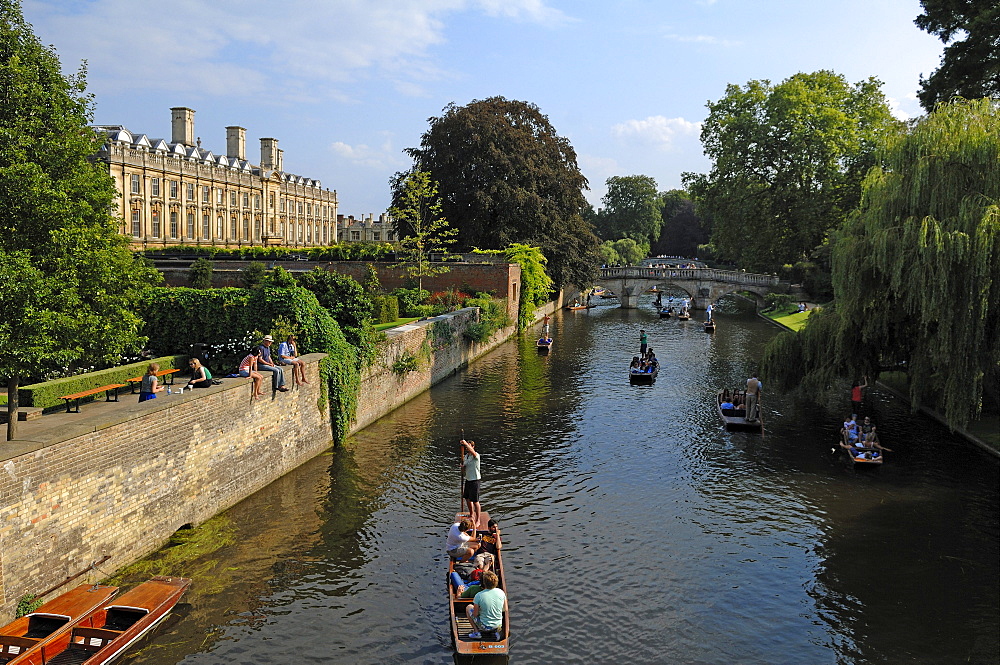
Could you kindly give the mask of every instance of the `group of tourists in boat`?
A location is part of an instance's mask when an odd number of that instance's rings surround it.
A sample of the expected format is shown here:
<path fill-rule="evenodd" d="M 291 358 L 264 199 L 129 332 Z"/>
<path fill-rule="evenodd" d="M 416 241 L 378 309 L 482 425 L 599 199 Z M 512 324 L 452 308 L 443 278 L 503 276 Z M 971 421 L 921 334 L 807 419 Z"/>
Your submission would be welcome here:
<path fill-rule="evenodd" d="M 731 391 L 727 388 L 717 392 L 717 405 L 718 413 L 727 430 L 763 431 L 763 423 L 760 411 L 760 397 L 763 387 L 762 382 L 754 375 L 748 379 L 744 388 L 736 388 Z"/>
<path fill-rule="evenodd" d="M 503 545 L 498 523 L 482 510 L 479 495 L 481 476 L 481 458 L 474 441 L 462 439 L 459 444 L 462 474 L 462 508 L 449 528 L 447 537 L 449 612 L 453 640 L 458 654 L 507 654 L 509 634 L 509 613 L 501 555 Z"/>
<path fill-rule="evenodd" d="M 881 464 L 883 460 L 883 452 L 892 452 L 891 449 L 883 447 L 880 442 L 877 427 L 871 420 L 870 416 L 865 416 L 860 426 L 856 420 L 856 414 L 846 416 L 840 432 L 841 438 L 839 442 L 840 448 L 845 450 L 855 463 Z"/>
<path fill-rule="evenodd" d="M 640 330 L 640 355 L 634 356 L 629 367 L 629 377 L 630 383 L 652 383 L 658 375 L 659 367 L 659 362 L 654 353 L 652 348 L 648 347 L 648 337 L 645 330 Z"/>

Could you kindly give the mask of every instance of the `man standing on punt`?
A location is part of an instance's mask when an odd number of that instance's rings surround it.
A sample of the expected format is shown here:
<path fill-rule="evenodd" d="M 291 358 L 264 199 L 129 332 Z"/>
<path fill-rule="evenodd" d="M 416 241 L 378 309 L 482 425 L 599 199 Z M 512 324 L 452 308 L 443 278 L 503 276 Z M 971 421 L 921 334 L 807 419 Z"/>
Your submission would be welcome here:
<path fill-rule="evenodd" d="M 465 478 L 463 497 L 468 504 L 470 517 L 474 528 L 478 529 L 480 525 L 481 506 L 479 496 L 481 475 L 480 464 L 480 455 L 475 449 L 475 442 L 462 439 L 460 443 L 460 453 L 462 460 L 463 473 Z"/>

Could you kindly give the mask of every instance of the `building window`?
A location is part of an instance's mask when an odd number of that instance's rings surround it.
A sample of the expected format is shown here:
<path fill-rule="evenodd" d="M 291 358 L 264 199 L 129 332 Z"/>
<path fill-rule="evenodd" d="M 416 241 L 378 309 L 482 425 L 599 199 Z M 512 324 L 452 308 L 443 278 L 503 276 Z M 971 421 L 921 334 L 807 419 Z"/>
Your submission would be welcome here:
<path fill-rule="evenodd" d="M 260 195 L 255 195 L 254 198 L 254 208 L 256 209 L 260 209 L 261 205 L 261 200 Z"/>
<path fill-rule="evenodd" d="M 350 232 L 350 236 L 352 241 L 359 241 L 361 240 L 361 236 L 360 231 L 355 230 Z"/>
<path fill-rule="evenodd" d="M 170 224 L 170 238 L 175 239 L 178 237 L 178 212 L 172 209 L 169 214 Z"/>
<path fill-rule="evenodd" d="M 217 188 L 217 194 L 216 201 L 217 199 L 217 204 L 223 204 L 224 200 L 225 190 L 221 188 Z"/>
<path fill-rule="evenodd" d="M 312 215 L 312 206 L 309 202 L 306 205 L 306 214 L 310 216 Z"/>
<path fill-rule="evenodd" d="M 192 239 L 195 237 L 195 216 L 194 212 L 187 212 L 187 238 Z"/>
<path fill-rule="evenodd" d="M 210 202 L 210 187 L 204 186 L 202 189 L 202 202 L 206 204 Z"/>
<path fill-rule="evenodd" d="M 275 194 L 270 192 L 269 197 L 269 210 L 273 210 L 275 206 Z"/>
<path fill-rule="evenodd" d="M 231 222 L 229 232 L 230 240 L 237 240 L 236 236 L 238 228 L 238 220 L 236 215 L 231 215 Z"/>
<path fill-rule="evenodd" d="M 207 214 L 203 214 L 202 225 L 203 223 L 202 234 L 202 239 L 207 240 L 211 238 L 211 232 L 210 215 L 206 213 Z"/>
<path fill-rule="evenodd" d="M 303 215 L 303 206 L 302 202 L 298 202 L 297 209 L 299 215 Z"/>
<path fill-rule="evenodd" d="M 248 208 L 250 204 L 249 201 L 249 194 L 244 192 L 242 202 L 243 200 L 243 206 L 244 208 Z"/>
<path fill-rule="evenodd" d="M 194 201 L 195 197 L 195 185 L 190 183 L 186 185 L 186 197 L 188 201 Z"/>
<path fill-rule="evenodd" d="M 157 238 L 160 236 L 160 209 L 154 208 L 151 212 L 151 227 L 152 237 Z"/>
<path fill-rule="evenodd" d="M 135 174 L 130 175 L 131 181 L 131 194 L 141 194 L 140 176 Z"/>
<path fill-rule="evenodd" d="M 250 240 L 250 219 L 248 215 L 243 215 L 243 240 Z"/>
<path fill-rule="evenodd" d="M 372 237 L 373 241 L 380 241 L 381 239 L 381 234 L 379 231 L 375 231 L 372 233 Z"/>
<path fill-rule="evenodd" d="M 156 197 L 160 196 L 160 178 L 151 178 L 151 196 Z"/>
<path fill-rule="evenodd" d="M 237 205 L 237 192 L 235 191 L 231 191 L 230 194 L 230 206 L 232 207 L 236 207 Z"/>
<path fill-rule="evenodd" d="M 217 230 L 216 237 L 220 240 L 224 240 L 225 236 L 225 229 L 224 218 L 221 214 L 217 218 Z"/>
<path fill-rule="evenodd" d="M 286 212 L 286 199 L 282 198 L 280 200 L 280 211 L 282 212 Z"/>
<path fill-rule="evenodd" d="M 137 208 L 132 210 L 131 218 L 132 234 L 135 237 L 141 237 L 141 210 Z"/>
<path fill-rule="evenodd" d="M 169 195 L 171 199 L 178 199 L 178 182 L 174 180 L 169 181 Z"/>

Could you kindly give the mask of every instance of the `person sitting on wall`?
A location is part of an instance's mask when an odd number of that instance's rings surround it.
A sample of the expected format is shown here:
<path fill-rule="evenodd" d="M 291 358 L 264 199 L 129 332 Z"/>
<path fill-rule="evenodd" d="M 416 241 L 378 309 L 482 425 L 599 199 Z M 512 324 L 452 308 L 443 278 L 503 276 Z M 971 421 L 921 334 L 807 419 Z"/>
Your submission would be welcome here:
<path fill-rule="evenodd" d="M 297 379 L 299 384 L 309 384 L 305 377 L 305 363 L 298 358 L 296 340 L 295 335 L 289 334 L 285 341 L 279 344 L 278 349 L 278 358 L 280 363 L 284 365 L 291 365 L 293 370 L 293 380 Z"/>
<path fill-rule="evenodd" d="M 156 373 L 160 371 L 160 366 L 156 363 L 150 363 L 147 368 L 147 372 L 143 375 L 140 387 L 140 391 L 138 401 L 141 402 L 156 398 L 156 393 L 165 390 L 159 383 Z"/>
<path fill-rule="evenodd" d="M 198 358 L 191 358 L 189 362 L 189 366 L 192 370 L 192 374 L 190 379 L 186 386 L 187 389 L 196 388 L 207 388 L 212 386 L 212 376 L 208 368 L 202 365 Z"/>
<path fill-rule="evenodd" d="M 259 348 L 254 348 L 249 353 L 240 363 L 239 367 L 237 372 L 238 376 L 252 378 L 254 400 L 264 395 L 262 388 L 263 375 L 256 371 L 258 366 L 258 361 L 260 354 Z"/>
<path fill-rule="evenodd" d="M 284 371 L 273 361 L 271 353 L 271 346 L 273 343 L 273 337 L 267 334 L 263 339 L 259 347 L 260 352 L 259 356 L 257 369 L 262 372 L 265 371 L 272 373 L 272 389 L 283 392 L 289 390 L 285 385 Z"/>

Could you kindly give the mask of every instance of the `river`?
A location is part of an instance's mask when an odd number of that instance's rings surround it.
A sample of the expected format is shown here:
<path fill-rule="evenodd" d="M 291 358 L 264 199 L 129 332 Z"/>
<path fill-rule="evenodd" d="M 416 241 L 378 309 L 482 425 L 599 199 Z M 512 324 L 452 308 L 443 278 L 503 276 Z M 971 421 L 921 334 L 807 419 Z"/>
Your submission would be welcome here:
<path fill-rule="evenodd" d="M 850 404 L 846 390 L 813 400 L 765 391 L 766 435 L 724 432 L 711 404 L 715 390 L 744 382 L 776 329 L 730 299 L 717 311 L 718 332 L 708 336 L 697 321 L 658 320 L 650 307 L 626 311 L 612 306 L 554 316 L 551 356 L 536 356 L 531 333 L 509 343 L 354 436 L 343 447 L 314 459 L 225 513 L 236 541 L 171 572 L 196 579 L 179 612 L 127 661 L 133 664 L 452 663 L 442 553 L 446 528 L 460 501 L 456 446 L 460 428 L 477 442 L 483 458 L 483 504 L 501 523 L 512 616 L 511 663 L 674 663 L 697 664 L 996 663 L 1000 657 L 1000 515 L 998 462 L 876 388 L 868 390 L 866 404 L 891 452 L 880 469 L 854 469 L 834 446 L 840 421 Z M 629 386 L 625 367 L 638 350 L 639 328 L 645 328 L 663 367 L 654 386 Z"/>

